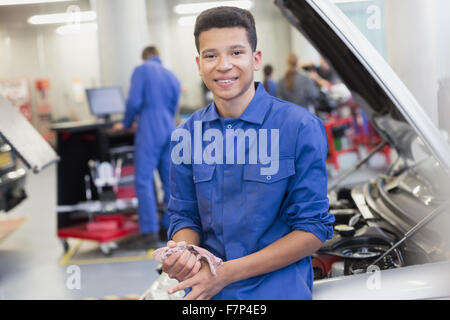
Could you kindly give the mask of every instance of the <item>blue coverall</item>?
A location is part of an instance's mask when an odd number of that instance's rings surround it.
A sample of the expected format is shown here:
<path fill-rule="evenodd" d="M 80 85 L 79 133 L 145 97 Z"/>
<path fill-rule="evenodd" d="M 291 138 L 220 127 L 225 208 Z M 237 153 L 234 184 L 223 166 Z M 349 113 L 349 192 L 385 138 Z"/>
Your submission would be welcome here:
<path fill-rule="evenodd" d="M 264 130 L 279 129 L 279 170 L 273 175 L 261 175 L 261 168 L 269 166 L 260 163 L 249 164 L 249 144 L 245 144 L 246 158 L 245 164 L 216 164 L 199 164 L 192 158 L 190 163 L 171 164 L 171 192 L 169 206 L 170 225 L 169 232 L 170 239 L 179 229 L 190 228 L 200 234 L 201 246 L 226 261 L 249 255 L 262 249 L 296 229 L 312 233 L 323 242 L 332 238 L 334 218 L 328 211 L 326 160 L 328 145 L 322 121 L 303 108 L 268 95 L 261 83 L 257 83 L 257 90 L 253 99 L 239 119 L 223 119 L 218 115 L 214 102 L 204 109 L 197 112 L 179 128 L 191 132 L 191 144 L 195 149 L 195 122 L 200 120 L 203 132 L 213 128 L 223 133 L 223 146 L 226 146 L 226 129 Z M 217 294 L 213 299 L 275 299 L 312 299 L 313 272 L 310 256 L 282 269 L 266 274 L 230 284 Z M 177 140 L 173 134 L 172 149 L 183 139 Z M 212 140 L 203 139 L 203 151 Z"/>
<path fill-rule="evenodd" d="M 270 79 L 268 79 L 267 82 L 268 89 L 267 91 L 270 95 L 275 96 L 276 96 L 277 90 L 277 84 L 274 80 Z"/>
<path fill-rule="evenodd" d="M 133 72 L 123 125 L 125 129 L 129 129 L 137 115 L 139 120 L 135 137 L 135 183 L 138 202 L 138 208 L 140 232 L 144 234 L 159 232 L 159 225 L 157 211 L 157 202 L 154 189 L 154 170 L 157 169 L 162 181 L 164 193 L 164 201 L 167 206 L 169 200 L 170 136 L 175 127 L 175 119 L 181 88 L 179 81 L 173 73 L 165 68 L 158 57 L 152 57 L 136 68 Z M 166 225 L 162 224 L 164 228 L 168 229 L 168 218 L 166 214 Z"/>

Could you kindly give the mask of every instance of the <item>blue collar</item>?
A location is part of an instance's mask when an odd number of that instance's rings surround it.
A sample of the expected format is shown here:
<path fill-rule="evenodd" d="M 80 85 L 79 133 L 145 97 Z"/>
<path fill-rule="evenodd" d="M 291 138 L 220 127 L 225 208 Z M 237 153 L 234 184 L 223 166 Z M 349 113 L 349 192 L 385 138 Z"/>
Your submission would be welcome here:
<path fill-rule="evenodd" d="M 266 91 L 264 87 L 260 82 L 255 82 L 256 90 L 255 95 L 250 103 L 239 118 L 241 120 L 248 122 L 257 124 L 262 125 L 271 106 L 270 99 L 270 95 Z M 214 101 L 206 109 L 203 119 L 203 121 L 208 122 L 220 119 L 220 115 L 218 114 Z"/>
<path fill-rule="evenodd" d="M 156 56 L 154 56 L 152 57 L 147 59 L 146 62 L 156 62 L 160 64 L 162 64 L 162 62 L 160 58 Z"/>

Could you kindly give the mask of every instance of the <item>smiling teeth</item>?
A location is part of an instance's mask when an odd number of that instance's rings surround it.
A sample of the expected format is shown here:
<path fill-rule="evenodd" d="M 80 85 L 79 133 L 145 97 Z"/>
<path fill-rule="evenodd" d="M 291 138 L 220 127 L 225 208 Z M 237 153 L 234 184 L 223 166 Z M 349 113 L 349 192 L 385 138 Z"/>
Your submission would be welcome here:
<path fill-rule="evenodd" d="M 238 79 L 236 78 L 232 78 L 234 79 L 219 80 L 216 81 L 220 83 L 226 83 L 224 84 L 232 82 Z"/>

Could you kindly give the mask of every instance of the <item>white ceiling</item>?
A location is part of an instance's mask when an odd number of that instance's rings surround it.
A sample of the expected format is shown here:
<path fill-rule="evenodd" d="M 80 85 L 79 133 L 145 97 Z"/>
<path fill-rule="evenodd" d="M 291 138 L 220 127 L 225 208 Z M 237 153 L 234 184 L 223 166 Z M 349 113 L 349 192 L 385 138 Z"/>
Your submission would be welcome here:
<path fill-rule="evenodd" d="M 50 26 L 43 26 L 31 25 L 27 23 L 27 20 L 30 16 L 42 14 L 60 13 L 65 12 L 70 5 L 78 5 L 82 11 L 89 10 L 90 6 L 89 0 L 75 0 L 77 1 L 34 4 L 6 6 L 0 6 L 0 29 L 5 29 L 9 31 L 24 29 L 45 29 Z M 54 29 L 55 25 L 50 27 Z"/>

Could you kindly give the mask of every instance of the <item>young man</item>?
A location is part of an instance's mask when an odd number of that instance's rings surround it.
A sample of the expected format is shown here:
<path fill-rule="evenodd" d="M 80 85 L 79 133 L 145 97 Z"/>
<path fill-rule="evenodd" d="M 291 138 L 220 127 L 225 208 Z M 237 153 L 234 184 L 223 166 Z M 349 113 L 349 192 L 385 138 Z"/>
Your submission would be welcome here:
<path fill-rule="evenodd" d="M 180 241 L 204 247 L 225 262 L 217 271 L 217 276 L 213 276 L 206 263 L 197 263 L 195 257 L 187 251 L 170 256 L 164 261 L 163 268 L 171 277 L 183 281 L 168 292 L 190 289 L 186 299 L 310 299 L 313 279 L 310 255 L 321 247 L 322 243 L 332 237 L 334 217 L 328 213 L 327 180 L 325 164 L 327 151 L 326 136 L 322 122 L 304 109 L 270 96 L 261 83 L 254 83 L 254 72 L 260 69 L 263 55 L 256 49 L 257 40 L 253 16 L 246 10 L 230 7 L 222 7 L 204 11 L 196 20 L 195 37 L 199 56 L 196 60 L 201 77 L 214 96 L 214 102 L 204 109 L 197 112 L 172 135 L 171 196 L 169 203 L 170 226 L 168 247 Z"/>

